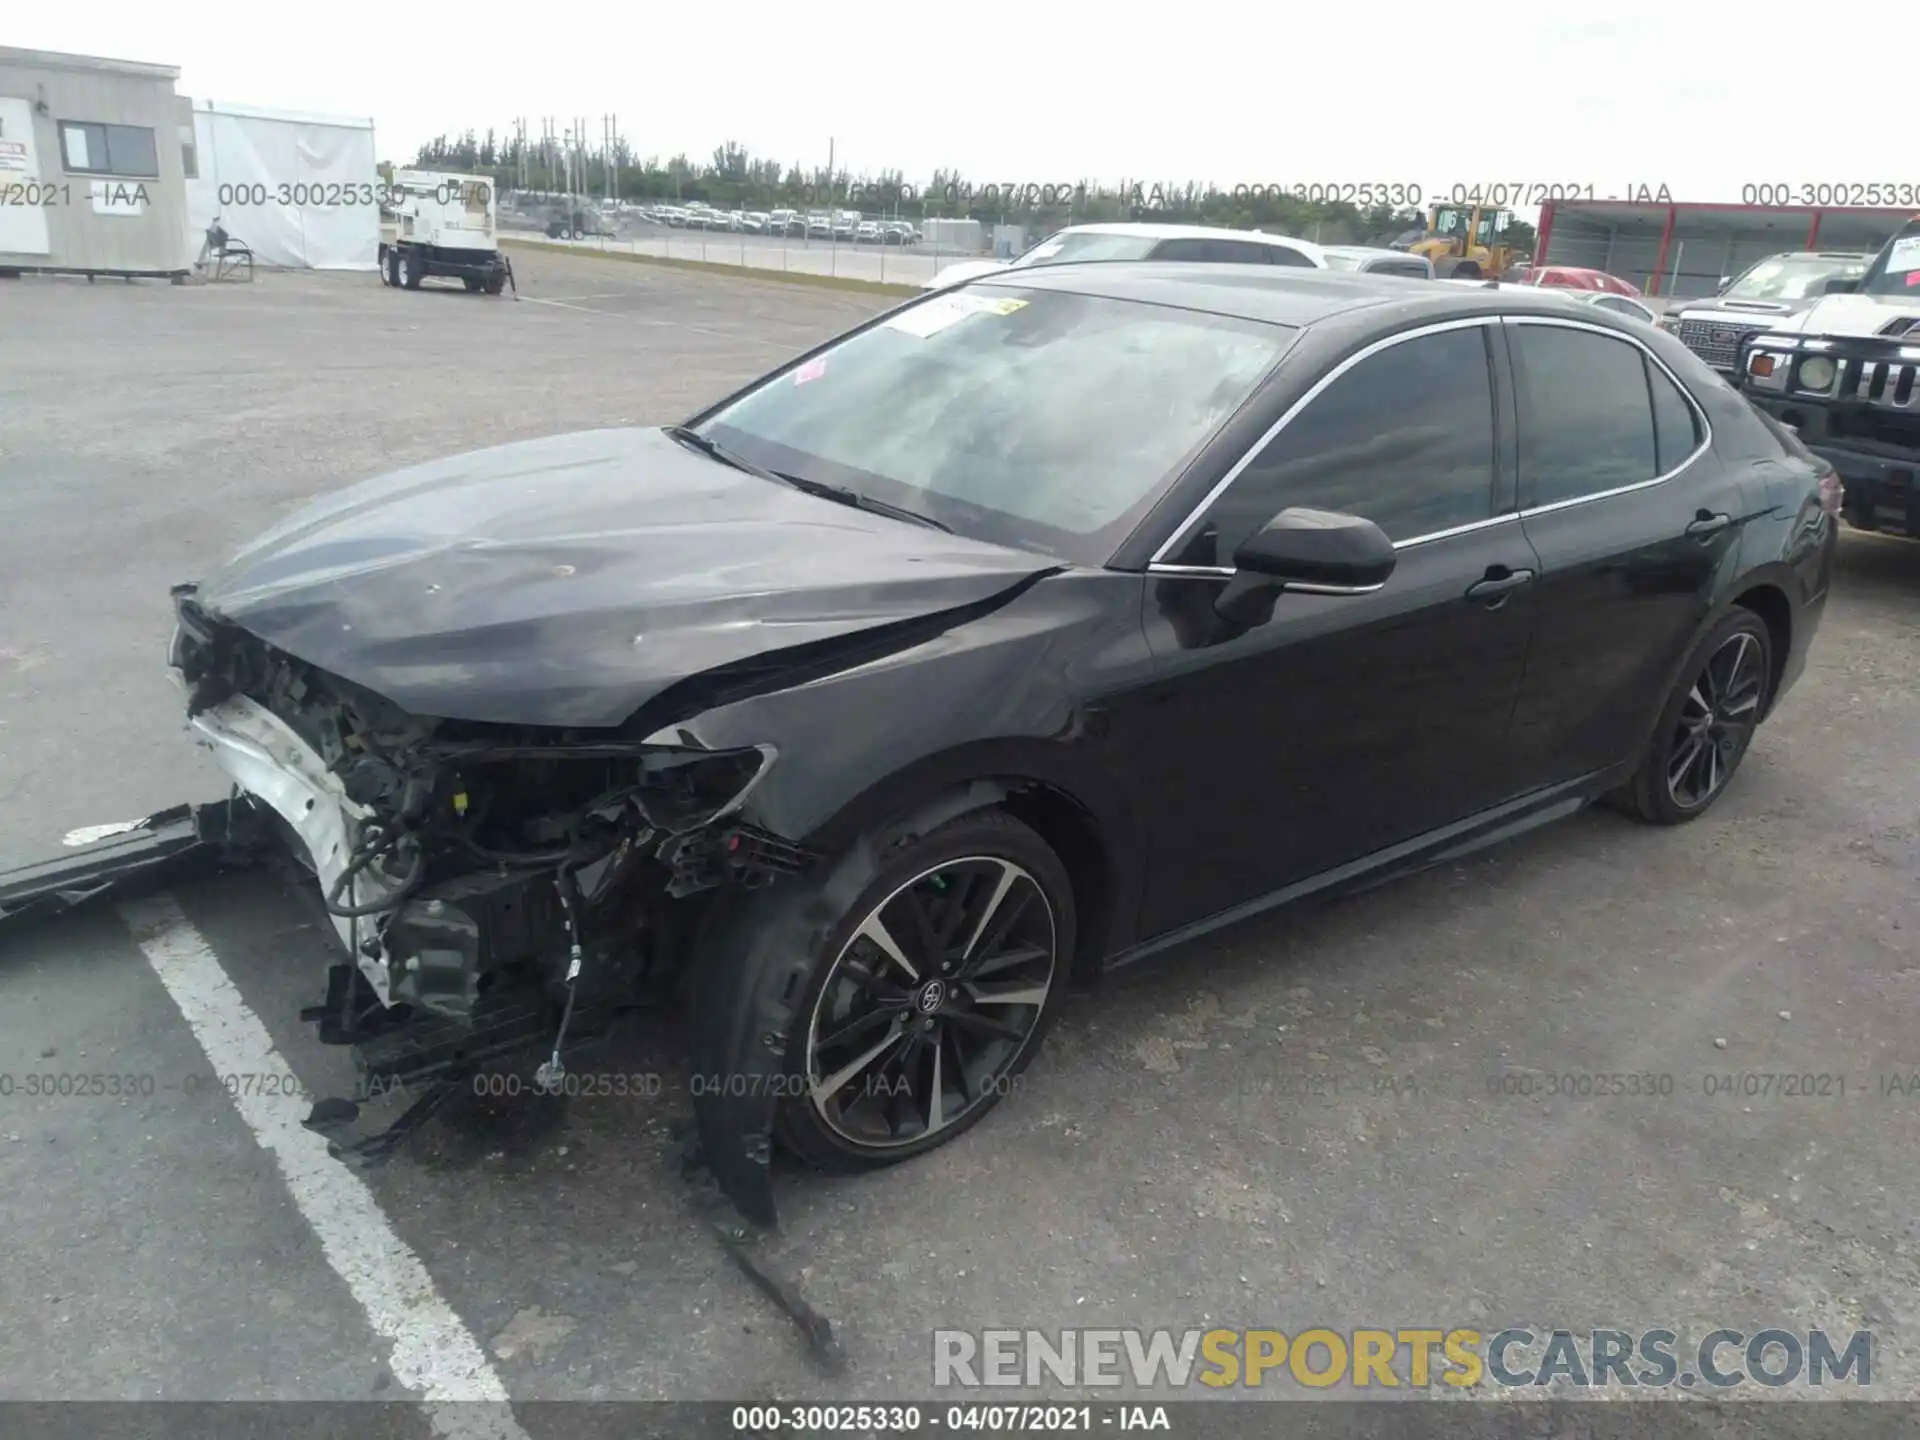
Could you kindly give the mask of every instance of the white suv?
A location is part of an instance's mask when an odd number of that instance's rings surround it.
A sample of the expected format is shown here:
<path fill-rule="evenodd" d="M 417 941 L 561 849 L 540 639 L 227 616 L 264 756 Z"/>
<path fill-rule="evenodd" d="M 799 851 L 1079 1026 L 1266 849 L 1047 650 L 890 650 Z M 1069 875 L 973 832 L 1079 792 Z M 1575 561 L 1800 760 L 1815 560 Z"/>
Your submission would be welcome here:
<path fill-rule="evenodd" d="M 1012 260 L 973 260 L 943 267 L 922 289 L 938 289 L 1002 270 L 1087 261 L 1169 260 L 1196 263 L 1242 263 L 1328 269 L 1327 258 L 1319 246 L 1307 241 L 1261 232 L 1176 224 L 1112 223 L 1077 226 L 1059 231 Z"/>

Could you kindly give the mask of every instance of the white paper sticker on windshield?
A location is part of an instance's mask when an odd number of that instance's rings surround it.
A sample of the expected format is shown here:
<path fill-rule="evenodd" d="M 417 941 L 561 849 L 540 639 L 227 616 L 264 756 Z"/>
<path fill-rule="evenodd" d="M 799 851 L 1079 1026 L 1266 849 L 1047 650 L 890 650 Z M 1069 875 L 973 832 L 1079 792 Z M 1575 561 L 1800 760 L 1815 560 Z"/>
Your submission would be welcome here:
<path fill-rule="evenodd" d="M 1027 301 L 1015 299 L 994 300 L 975 295 L 957 294 L 937 298 L 914 307 L 885 322 L 886 327 L 902 331 L 920 338 L 927 338 L 971 315 L 989 313 L 1005 316 L 1025 307 Z"/>
<path fill-rule="evenodd" d="M 1920 269 L 1920 235 L 1901 237 L 1895 241 L 1889 256 L 1888 268 L 1890 272 L 1903 273 Z"/>

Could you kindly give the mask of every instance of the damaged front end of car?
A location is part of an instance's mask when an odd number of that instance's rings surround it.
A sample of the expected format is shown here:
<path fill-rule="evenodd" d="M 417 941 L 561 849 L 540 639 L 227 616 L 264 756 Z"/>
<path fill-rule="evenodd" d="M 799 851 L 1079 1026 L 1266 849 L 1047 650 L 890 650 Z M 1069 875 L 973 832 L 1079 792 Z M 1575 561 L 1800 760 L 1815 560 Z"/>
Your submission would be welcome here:
<path fill-rule="evenodd" d="M 616 1010 L 672 976 L 708 891 L 763 886 L 806 867 L 806 852 L 741 820 L 742 805 L 779 758 L 771 745 L 709 751 L 681 731 L 645 736 L 426 718 L 284 652 L 210 609 L 190 584 L 174 590 L 177 624 L 169 662 L 188 695 L 188 719 L 197 740 L 282 839 L 284 851 L 309 872 L 346 957 L 330 969 L 325 1000 L 306 1012 L 325 1043 L 354 1046 L 362 1095 L 318 1105 L 310 1124 L 328 1134 L 335 1154 L 350 1161 L 380 1160 L 464 1081 L 486 1067 L 541 1055 L 535 1086 L 561 1091 L 570 1047 L 597 1037 Z M 408 1102 L 397 1120 L 371 1133 L 361 1124 L 363 1099 L 397 1093 Z"/>

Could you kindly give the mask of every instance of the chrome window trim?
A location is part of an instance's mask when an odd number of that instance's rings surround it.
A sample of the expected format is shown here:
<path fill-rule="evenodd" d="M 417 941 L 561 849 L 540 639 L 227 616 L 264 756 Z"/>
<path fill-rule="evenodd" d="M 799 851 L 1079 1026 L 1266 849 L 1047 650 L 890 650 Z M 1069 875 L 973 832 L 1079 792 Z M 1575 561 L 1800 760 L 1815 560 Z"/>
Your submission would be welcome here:
<path fill-rule="evenodd" d="M 1166 565 L 1154 563 L 1149 565 L 1146 573 L 1164 578 L 1183 579 L 1231 580 L 1240 573 L 1232 567 Z M 1384 589 L 1387 581 L 1364 586 L 1343 586 L 1298 582 L 1283 582 L 1280 587 L 1288 592 L 1335 596 L 1350 596 L 1376 593 Z"/>
<path fill-rule="evenodd" d="M 1503 317 L 1497 315 L 1472 317 L 1434 323 L 1382 338 L 1363 348 L 1330 370 L 1276 420 L 1227 471 L 1150 557 L 1148 568 L 1153 572 L 1173 552 L 1222 494 L 1286 426 L 1332 384 L 1357 365 L 1388 348 L 1425 336 L 1465 329 L 1498 325 Z M 1176 571 L 1197 568 L 1176 566 Z M 1419 541 L 1438 536 L 1416 537 Z M 1489 520 L 1505 518 L 1497 515 Z"/>
<path fill-rule="evenodd" d="M 1519 521 L 1519 513 L 1511 511 L 1481 520 L 1393 542 L 1394 550 L 1401 551 L 1436 541 Z M 1233 566 L 1189 566 L 1154 561 L 1148 564 L 1147 573 L 1173 578 L 1231 578 L 1239 572 Z M 1367 592 L 1355 592 L 1344 590 L 1330 591 L 1325 593 L 1366 593 L 1382 587 L 1369 587 Z"/>
<path fill-rule="evenodd" d="M 1543 325 L 1591 332 L 1635 347 L 1668 378 L 1693 412 L 1703 439 L 1677 466 L 1646 480 L 1522 509 L 1517 513 L 1520 519 L 1552 513 L 1650 488 L 1673 479 L 1691 466 L 1712 447 L 1713 433 L 1711 422 L 1704 409 L 1686 386 L 1664 361 L 1639 339 L 1604 326 L 1559 317 L 1506 315 L 1500 318 L 1504 325 Z M 1527 482 L 1523 472 L 1519 478 L 1523 490 Z"/>

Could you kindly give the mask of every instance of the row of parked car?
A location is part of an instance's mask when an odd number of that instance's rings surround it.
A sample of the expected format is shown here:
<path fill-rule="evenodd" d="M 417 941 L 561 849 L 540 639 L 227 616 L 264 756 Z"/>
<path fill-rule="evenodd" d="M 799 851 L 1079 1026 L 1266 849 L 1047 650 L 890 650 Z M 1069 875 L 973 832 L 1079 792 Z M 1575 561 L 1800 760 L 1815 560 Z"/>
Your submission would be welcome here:
<path fill-rule="evenodd" d="M 920 243 L 923 235 L 912 222 L 901 219 L 871 218 L 851 210 L 806 212 L 794 209 L 776 209 L 768 211 L 723 210 L 701 203 L 633 207 L 632 213 L 639 221 L 674 228 L 844 241 L 851 243 L 885 245 L 908 245 Z"/>
<path fill-rule="evenodd" d="M 940 289 L 999 271 L 1092 261 L 1177 261 L 1193 263 L 1276 265 L 1398 276 L 1410 279 L 1479 286 L 1522 284 L 1564 290 L 1575 298 L 1655 324 L 1658 313 L 1642 302 L 1636 288 L 1605 272 L 1562 266 L 1514 266 L 1497 278 L 1440 278 L 1428 256 L 1392 247 L 1322 245 L 1294 237 L 1261 232 L 1179 224 L 1116 222 L 1068 227 L 1049 236 L 1011 260 L 981 259 L 962 261 L 943 267 L 923 288 Z"/>
<path fill-rule="evenodd" d="M 1477 286 L 1522 285 L 1563 290 L 1575 299 L 1667 329 L 1716 370 L 1733 375 L 1744 341 L 1813 306 L 1830 288 L 1858 281 L 1873 260 L 1872 254 L 1842 251 L 1798 251 L 1770 255 L 1736 276 L 1723 277 L 1714 296 L 1669 304 L 1664 312 L 1649 304 L 1636 286 L 1603 270 L 1564 265 L 1515 264 L 1495 278 L 1458 279 L 1442 282 Z M 1305 266 L 1433 280 L 1437 275 L 1429 258 L 1397 248 L 1317 244 L 1297 238 L 1260 232 L 1185 225 L 1120 222 L 1069 227 L 1049 236 L 1012 260 L 982 259 L 957 262 L 941 269 L 923 288 L 940 289 L 1000 270 L 1096 260 L 1153 260 Z"/>

